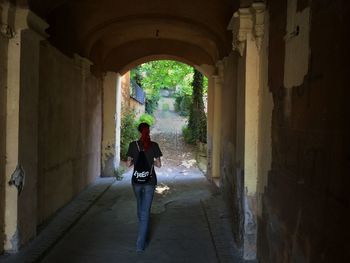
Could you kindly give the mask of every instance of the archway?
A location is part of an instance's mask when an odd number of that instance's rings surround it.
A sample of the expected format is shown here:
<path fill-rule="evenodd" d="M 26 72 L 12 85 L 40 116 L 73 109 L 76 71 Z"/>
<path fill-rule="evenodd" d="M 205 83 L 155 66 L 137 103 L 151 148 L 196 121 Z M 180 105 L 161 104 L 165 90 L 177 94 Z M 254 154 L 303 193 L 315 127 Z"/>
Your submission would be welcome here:
<path fill-rule="evenodd" d="M 132 2 L 113 10 L 114 3 L 107 1 L 105 6 L 98 4 L 99 12 L 90 7 L 93 2 L 72 3 L 63 1 L 60 5 L 48 7 L 46 11 L 38 9 L 38 13 L 51 24 L 48 31 L 51 35 L 48 42 L 44 42 L 37 46 L 40 50 L 40 65 L 42 72 L 39 77 L 39 86 L 47 89 L 38 95 L 47 100 L 40 112 L 54 112 L 53 117 L 58 122 L 63 119 L 64 126 L 72 128 L 73 136 L 66 130 L 56 134 L 52 132 L 58 123 L 51 123 L 44 115 L 41 132 L 49 132 L 61 139 L 69 138 L 69 145 L 56 145 L 63 148 L 57 154 L 45 155 L 54 136 L 50 137 L 48 143 L 40 143 L 40 161 L 48 159 L 47 166 L 42 167 L 42 174 L 51 176 L 41 176 L 43 183 L 47 183 L 49 177 L 53 179 L 45 191 L 41 190 L 40 199 L 44 202 L 39 207 L 45 210 L 39 221 L 43 221 L 91 182 L 93 175 L 83 176 L 85 164 L 89 162 L 93 169 L 88 170 L 95 172 L 99 161 L 96 157 L 98 153 L 95 139 L 91 139 L 95 131 L 98 137 L 100 125 L 106 130 L 106 126 L 98 122 L 102 102 L 105 106 L 110 98 L 118 99 L 117 89 L 121 73 L 139 62 L 157 58 L 176 58 L 195 66 L 209 77 L 208 129 L 208 137 L 209 149 L 213 149 L 209 156 L 211 162 L 209 166 L 210 174 L 223 183 L 220 176 L 225 172 L 221 162 L 223 145 L 222 134 L 222 124 L 226 119 L 221 117 L 224 110 L 221 104 L 225 87 L 234 88 L 229 81 L 225 84 L 225 79 L 232 75 L 222 59 L 232 52 L 232 32 L 226 29 L 232 14 L 232 4 L 227 1 L 209 2 L 193 1 L 183 6 L 174 5 L 176 15 L 170 15 L 174 12 L 166 5 L 158 3 L 154 11 L 144 6 L 135 10 Z M 71 182 L 70 175 L 79 172 L 81 178 L 69 185 L 70 192 L 58 201 L 52 197 L 46 198 L 53 185 L 60 183 L 62 188 Z M 33 14 L 15 10 L 17 12 L 29 16 L 19 21 L 35 17 L 29 25 L 32 29 L 42 33 L 47 25 Z M 56 167 L 70 176 L 58 182 L 55 176 Z M 33 226 L 24 226 L 27 239 L 33 234 Z M 202 4 L 206 6 L 203 13 L 193 11 L 197 6 Z M 78 139 L 77 134 L 86 136 L 87 143 Z M 115 119 L 115 114 L 107 115 L 103 110 L 103 117 Z M 111 93 L 107 97 L 107 92 L 99 93 L 101 85 L 103 90 L 110 89 Z M 22 51 L 17 47 L 17 54 L 28 55 L 28 51 Z M 46 64 L 51 74 L 43 74 Z M 195 14 L 190 19 L 187 14 L 188 10 Z M 69 87 L 62 95 L 60 87 Z M 15 234 L 15 227 L 12 227 L 9 237 Z M 72 111 L 71 117 L 61 118 L 68 115 L 67 111 Z M 57 91 L 57 96 L 50 94 L 51 90 Z M 72 54 L 75 52 L 87 58 L 83 58 Z M 22 199 L 21 203 L 36 201 Z M 89 71 L 92 64 L 94 75 Z M 56 82 L 48 77 L 59 78 Z M 56 158 L 61 161 L 49 163 Z M 21 64 L 18 60 L 16 66 L 20 68 Z M 53 99 L 53 103 L 49 105 L 49 99 Z M 50 81 L 56 85 L 48 86 Z M 102 17 L 100 12 L 108 15 Z M 68 26 L 72 31 L 66 32 Z M 67 94 L 72 97 L 64 99 Z M 33 224 L 38 221 L 34 217 Z M 59 19 L 64 14 L 65 19 Z M 63 56 L 61 50 L 68 56 Z M 33 152 L 34 157 L 39 153 Z M 85 18 L 91 15 L 91 19 Z M 107 84 L 106 78 L 110 78 Z M 26 211 L 26 217 L 30 214 Z M 14 39 L 11 43 L 16 44 Z"/>

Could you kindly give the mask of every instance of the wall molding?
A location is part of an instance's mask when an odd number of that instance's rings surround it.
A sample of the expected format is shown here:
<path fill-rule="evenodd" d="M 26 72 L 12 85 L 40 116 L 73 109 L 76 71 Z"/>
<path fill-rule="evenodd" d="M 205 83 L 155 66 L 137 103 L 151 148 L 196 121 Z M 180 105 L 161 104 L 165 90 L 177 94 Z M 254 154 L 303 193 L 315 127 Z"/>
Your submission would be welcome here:
<path fill-rule="evenodd" d="M 245 50 L 247 40 L 251 40 L 255 41 L 258 50 L 260 51 L 262 45 L 264 34 L 264 20 L 266 7 L 264 3 L 260 2 L 256 3 L 252 3 L 251 7 L 245 8 L 241 8 L 233 14 L 227 29 L 232 31 L 233 35 L 232 47 L 233 51 L 237 51 L 242 57 Z"/>

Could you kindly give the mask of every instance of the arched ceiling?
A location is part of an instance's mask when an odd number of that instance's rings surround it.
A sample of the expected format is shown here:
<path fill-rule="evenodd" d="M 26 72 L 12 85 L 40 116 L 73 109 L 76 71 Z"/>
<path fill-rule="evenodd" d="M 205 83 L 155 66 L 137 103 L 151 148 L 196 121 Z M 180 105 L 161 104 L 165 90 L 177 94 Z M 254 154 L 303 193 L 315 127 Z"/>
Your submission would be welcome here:
<path fill-rule="evenodd" d="M 212 66 L 218 60 L 229 54 L 231 47 L 232 33 L 227 30 L 227 26 L 233 14 L 239 6 L 239 0 L 179 0 L 175 1 L 155 0 L 129 0 L 125 1 L 115 0 L 28 0 L 30 8 L 50 24 L 48 31 L 51 43 L 67 54 L 77 53 L 92 60 L 101 71 L 121 71 L 128 65 L 132 65 L 146 57 L 176 57 L 195 65 L 207 64 Z"/>

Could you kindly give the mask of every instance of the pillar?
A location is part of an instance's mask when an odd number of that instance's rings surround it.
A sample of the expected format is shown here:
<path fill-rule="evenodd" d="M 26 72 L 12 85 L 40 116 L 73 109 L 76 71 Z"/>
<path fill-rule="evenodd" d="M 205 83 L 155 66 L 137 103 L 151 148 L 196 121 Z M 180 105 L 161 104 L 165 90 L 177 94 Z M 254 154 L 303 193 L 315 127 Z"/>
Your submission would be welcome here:
<path fill-rule="evenodd" d="M 105 177 L 114 176 L 115 171 L 116 167 L 116 132 L 117 96 L 117 87 L 120 82 L 120 76 L 116 73 L 111 72 L 107 72 L 104 77 L 103 84 L 103 113 L 102 136 L 102 170 L 101 175 Z"/>
<path fill-rule="evenodd" d="M 119 167 L 120 163 L 120 155 L 121 129 L 121 116 L 122 96 L 122 76 L 119 74 L 117 74 L 117 82 L 116 101 L 116 110 L 115 119 L 116 125 L 115 130 L 116 128 L 115 137 L 115 142 L 116 140 L 115 147 L 115 167 Z"/>
<path fill-rule="evenodd" d="M 264 3 L 255 3 L 249 8 L 240 8 L 234 15 L 230 23 L 229 27 L 233 32 L 233 50 L 237 51 L 242 57 L 244 61 L 244 98 L 244 192 L 243 202 L 244 212 L 244 228 L 243 255 L 245 259 L 252 260 L 256 258 L 257 220 L 257 193 L 258 171 L 258 151 L 259 131 L 260 127 L 259 122 L 261 86 L 260 76 L 261 74 L 260 51 L 263 39 L 264 25 L 264 15 L 265 7 Z"/>
<path fill-rule="evenodd" d="M 213 173 L 212 167 L 213 163 L 213 145 L 214 123 L 214 112 L 215 90 L 215 85 L 214 78 L 211 74 L 208 78 L 208 93 L 207 124 L 207 150 L 208 148 L 207 157 L 207 176 L 211 177 Z"/>
<path fill-rule="evenodd" d="M 212 154 L 212 179 L 217 183 L 219 183 L 220 176 L 221 142 L 221 119 L 222 111 L 221 107 L 223 79 L 223 66 L 222 62 L 218 62 L 218 70 L 217 75 L 214 75 L 214 105 L 213 124 L 214 122 L 213 129 L 213 140 L 212 145 L 213 149 Z"/>
<path fill-rule="evenodd" d="M 37 147 L 38 143 L 38 105 L 40 41 L 46 37 L 45 30 L 48 25 L 32 12 L 27 9 L 9 7 L 8 12 L 11 21 L 8 21 L 9 27 L 9 31 L 14 33 L 10 36 L 8 47 L 7 79 L 6 110 L 6 145 L 5 149 L 6 159 L 5 178 L 6 182 L 5 197 L 5 211 L 4 224 L 5 240 L 4 249 L 8 251 L 17 251 L 20 246 L 36 235 L 37 219 L 37 169 L 38 151 Z"/>

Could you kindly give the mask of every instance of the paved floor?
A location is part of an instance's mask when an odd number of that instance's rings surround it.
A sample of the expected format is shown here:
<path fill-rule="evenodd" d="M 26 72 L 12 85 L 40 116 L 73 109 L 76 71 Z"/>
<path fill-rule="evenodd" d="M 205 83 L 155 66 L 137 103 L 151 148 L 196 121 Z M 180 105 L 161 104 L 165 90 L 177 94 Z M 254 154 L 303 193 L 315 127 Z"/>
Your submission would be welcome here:
<path fill-rule="evenodd" d="M 90 210 L 50 252 L 41 262 L 149 262 L 218 262 L 215 248 L 201 201 L 210 198 L 211 194 L 210 185 L 200 173 L 188 175 L 174 173 L 174 177 L 170 179 L 159 175 L 161 183 L 158 187 L 152 210 L 151 223 L 151 236 L 148 248 L 141 254 L 135 253 L 135 245 L 137 230 L 137 224 L 135 202 L 129 181 L 129 174 L 122 181 L 116 182 Z M 173 180 L 176 175 L 177 179 Z"/>
<path fill-rule="evenodd" d="M 127 172 L 122 181 L 115 181 L 111 178 L 104 178 L 98 179 L 97 183 L 82 193 L 72 202 L 58 213 L 55 217 L 33 242 L 23 249 L 16 255 L 0 257 L 0 262 L 42 262 L 49 263 L 62 262 L 66 263 L 75 262 L 93 263 L 98 262 L 156 262 L 167 263 L 194 262 L 209 263 L 240 262 L 238 251 L 234 249 L 234 245 L 230 223 L 231 219 L 226 209 L 218 189 L 211 184 L 207 180 L 197 167 L 194 159 L 193 148 L 183 143 L 180 132 L 184 120 L 172 113 L 172 119 L 159 117 L 157 124 L 152 130 L 152 139 L 158 142 L 164 154 L 163 167 L 157 170 L 158 184 L 152 208 L 151 221 L 151 230 L 149 246 L 143 253 L 136 253 L 135 245 L 137 233 L 136 204 L 130 183 L 131 171 Z"/>
<path fill-rule="evenodd" d="M 135 201 L 130 184 L 130 171 L 122 181 L 116 181 L 99 196 L 91 189 L 82 194 L 83 198 L 78 198 L 60 212 L 52 223 L 39 236 L 36 240 L 18 254 L 13 256 L 0 258 L 0 261 L 17 263 L 21 262 L 84 262 L 88 263 L 101 262 L 204 262 L 241 262 L 233 245 L 228 215 L 223 208 L 221 196 L 199 171 L 185 172 L 183 167 L 170 171 L 158 171 L 159 183 L 152 208 L 151 225 L 151 236 L 149 245 L 144 253 L 138 254 L 135 250 L 135 244 L 137 232 L 137 225 Z M 80 216 L 74 214 L 74 211 L 85 210 L 84 206 L 90 202 L 89 210 Z M 72 223 L 68 231 L 60 224 L 66 221 Z M 55 236 L 46 233 L 58 230 L 62 232 Z M 96 203 L 92 200 L 97 198 Z"/>

